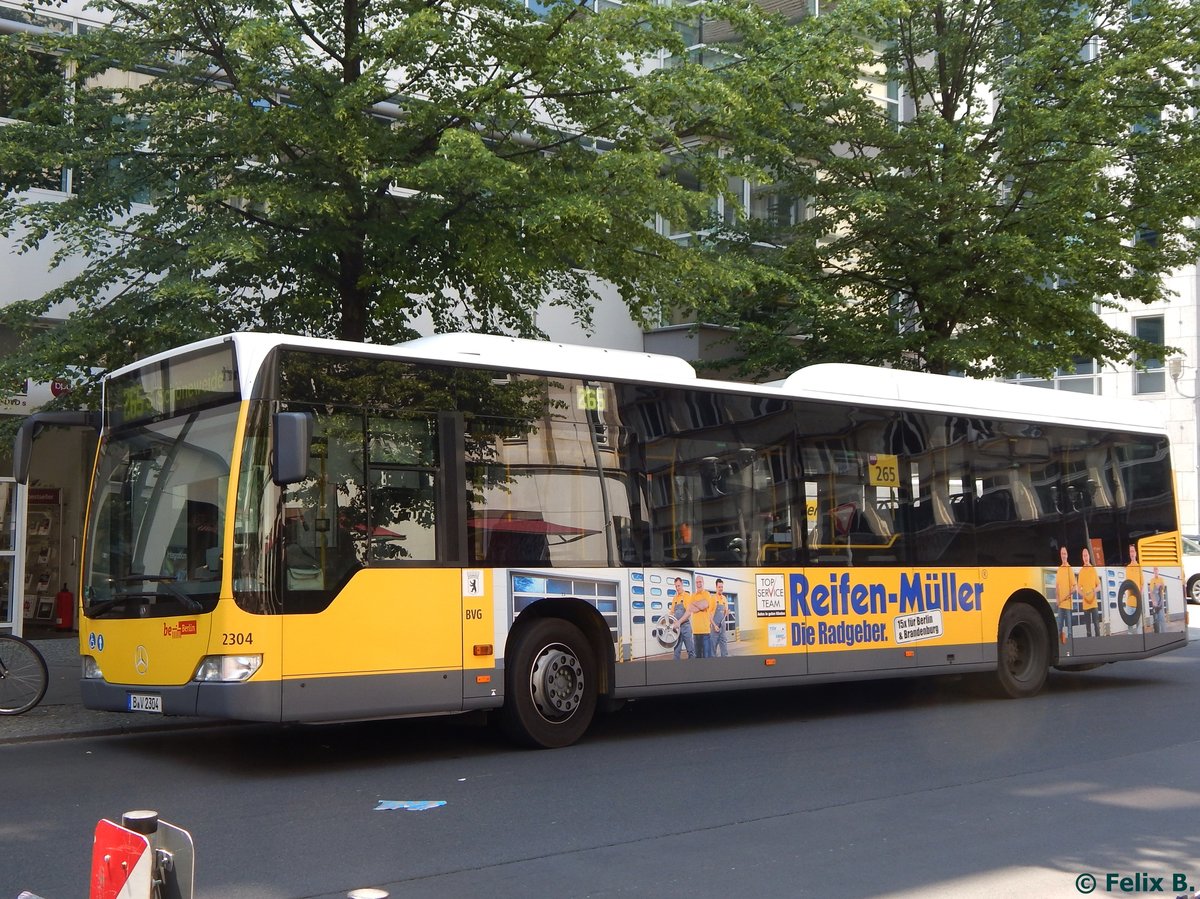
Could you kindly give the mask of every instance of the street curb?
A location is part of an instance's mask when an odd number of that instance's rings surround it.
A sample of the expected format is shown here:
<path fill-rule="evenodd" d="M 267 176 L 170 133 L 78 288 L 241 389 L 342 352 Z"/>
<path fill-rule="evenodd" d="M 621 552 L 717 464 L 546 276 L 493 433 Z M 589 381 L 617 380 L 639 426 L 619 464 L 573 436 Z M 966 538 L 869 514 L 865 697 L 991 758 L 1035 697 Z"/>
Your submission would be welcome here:
<path fill-rule="evenodd" d="M 145 734 L 159 734 L 182 730 L 210 729 L 220 727 L 236 726 L 243 722 L 203 720 L 188 720 L 177 723 L 166 723 L 143 726 L 116 725 L 114 726 L 59 730 L 46 730 L 9 737 L 0 736 L 0 746 L 96 737 L 119 736 L 129 736 Z"/>

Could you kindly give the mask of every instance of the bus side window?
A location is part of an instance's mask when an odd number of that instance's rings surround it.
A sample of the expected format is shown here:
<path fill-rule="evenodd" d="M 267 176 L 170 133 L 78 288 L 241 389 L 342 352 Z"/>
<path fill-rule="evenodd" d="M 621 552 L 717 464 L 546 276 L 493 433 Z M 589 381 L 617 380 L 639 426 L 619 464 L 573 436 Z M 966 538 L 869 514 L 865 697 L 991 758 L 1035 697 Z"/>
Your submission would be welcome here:
<path fill-rule="evenodd" d="M 365 494 L 363 482 L 363 419 L 360 413 L 313 408 L 315 431 L 312 442 L 308 478 L 287 487 L 283 497 L 283 564 L 284 612 L 317 612 L 326 606 L 362 563 L 360 545 L 364 540 L 363 528 L 359 524 L 365 515 Z"/>
<path fill-rule="evenodd" d="M 467 477 L 467 533 L 470 561 L 475 564 L 567 567 L 615 564 L 619 543 L 610 522 L 630 519 L 630 489 L 618 478 L 601 478 L 601 470 L 620 473 L 611 442 L 615 428 L 598 435 L 594 423 L 552 419 L 536 422 L 517 419 L 490 419 L 479 416 L 469 421 Z M 571 390 L 556 386 L 557 395 L 575 396 Z"/>
<path fill-rule="evenodd" d="M 369 421 L 369 512 L 364 528 L 369 547 L 369 558 L 374 561 L 432 561 L 437 559 L 437 480 L 439 476 L 438 427 L 435 419 L 423 417 L 403 418 L 373 417 Z"/>

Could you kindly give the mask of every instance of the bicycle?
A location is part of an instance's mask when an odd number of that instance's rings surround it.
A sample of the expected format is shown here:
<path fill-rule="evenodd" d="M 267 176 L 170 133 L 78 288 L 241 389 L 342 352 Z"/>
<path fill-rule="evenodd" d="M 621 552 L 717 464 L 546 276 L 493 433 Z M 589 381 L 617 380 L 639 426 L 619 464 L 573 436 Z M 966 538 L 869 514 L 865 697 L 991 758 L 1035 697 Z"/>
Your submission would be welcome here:
<path fill-rule="evenodd" d="M 37 648 L 27 640 L 9 634 L 0 636 L 0 715 L 19 715 L 35 707 L 45 695 L 48 684 L 48 669 L 45 660 Z"/>

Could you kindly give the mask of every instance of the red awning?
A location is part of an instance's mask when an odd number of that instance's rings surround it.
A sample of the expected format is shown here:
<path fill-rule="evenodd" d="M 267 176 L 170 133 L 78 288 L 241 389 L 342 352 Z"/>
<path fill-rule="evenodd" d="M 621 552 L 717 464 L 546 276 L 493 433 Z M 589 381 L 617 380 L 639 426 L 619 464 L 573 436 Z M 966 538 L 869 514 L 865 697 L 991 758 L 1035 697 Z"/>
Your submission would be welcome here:
<path fill-rule="evenodd" d="M 375 526 L 372 530 L 372 537 L 396 538 L 403 539 L 405 535 L 390 530 L 381 526 Z M 366 532 L 366 526 L 362 524 L 352 525 L 352 529 L 360 535 Z"/>
<path fill-rule="evenodd" d="M 468 520 L 469 527 L 489 531 L 523 534 L 566 536 L 583 536 L 598 533 L 598 530 L 589 529 L 546 521 L 534 513 L 506 512 L 485 512 Z"/>

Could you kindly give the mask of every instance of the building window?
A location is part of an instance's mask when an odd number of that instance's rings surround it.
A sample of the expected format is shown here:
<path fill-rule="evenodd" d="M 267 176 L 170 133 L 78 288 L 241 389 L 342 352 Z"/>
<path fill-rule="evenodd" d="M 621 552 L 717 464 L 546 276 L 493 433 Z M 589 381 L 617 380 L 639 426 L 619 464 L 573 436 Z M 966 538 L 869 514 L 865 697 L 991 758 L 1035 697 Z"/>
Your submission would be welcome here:
<path fill-rule="evenodd" d="M 1134 388 L 1135 394 L 1165 393 L 1165 369 L 1163 357 L 1160 355 L 1139 360 L 1145 367 L 1134 372 L 1135 381 Z M 1133 324 L 1133 333 L 1139 339 L 1160 346 L 1165 346 L 1164 316 L 1159 315 L 1135 318 Z"/>
<path fill-rule="evenodd" d="M 781 189 L 778 184 L 754 184 L 751 188 L 748 215 L 750 219 L 764 223 L 772 228 L 786 228 L 794 226 L 803 220 L 803 200 Z"/>
<path fill-rule="evenodd" d="M 548 19 L 555 0 L 524 0 L 525 7 L 538 18 L 544 20 Z M 573 4 L 574 7 L 592 10 L 596 12 L 602 12 L 608 9 L 621 6 L 620 0 L 585 0 Z"/>
<path fill-rule="evenodd" d="M 1013 383 L 1048 389 L 1087 394 L 1097 394 L 1101 392 L 1096 361 L 1087 357 L 1074 357 L 1072 367 L 1058 368 L 1051 378 L 1043 378 L 1022 372 L 1009 380 Z"/>
<path fill-rule="evenodd" d="M 888 80 L 886 86 L 886 95 L 885 108 L 888 119 L 895 125 L 899 125 L 901 121 L 901 103 L 900 86 L 898 82 L 894 80 Z"/>
<path fill-rule="evenodd" d="M 737 62 L 738 56 L 720 47 L 738 38 L 729 23 L 723 20 L 690 15 L 677 21 L 674 27 L 682 38 L 686 48 L 682 55 L 673 55 L 663 58 L 663 68 L 675 68 L 686 61 L 711 69 L 722 68 Z"/>
<path fill-rule="evenodd" d="M 703 201 L 695 204 L 690 210 L 685 210 L 685 221 L 668 220 L 665 216 L 659 215 L 657 228 L 658 232 L 678 242 L 688 242 L 699 232 L 709 232 L 721 220 L 724 198 L 720 193 L 713 195 L 710 187 L 701 181 L 698 173 L 684 166 L 678 166 L 668 175 L 684 190 L 695 195 L 707 194 Z M 730 189 L 741 191 L 740 187 L 735 188 L 731 183 Z"/>
<path fill-rule="evenodd" d="M 54 126 L 62 123 L 66 101 L 66 86 L 64 70 L 58 57 L 47 54 L 32 52 L 22 57 L 11 71 L 0 73 L 0 125 L 9 122 L 25 122 L 37 125 Z M 53 191 L 67 191 L 67 172 L 63 167 L 45 170 L 32 186 Z"/>

